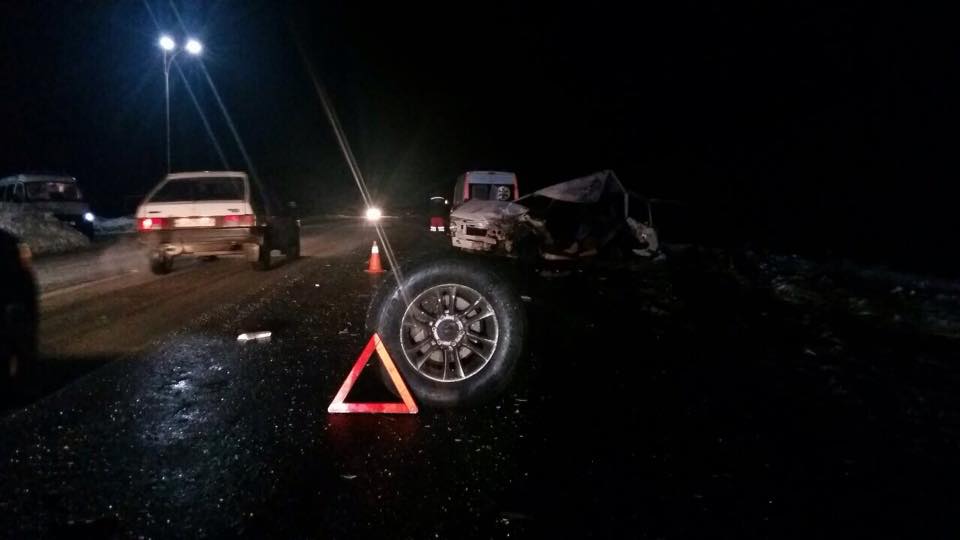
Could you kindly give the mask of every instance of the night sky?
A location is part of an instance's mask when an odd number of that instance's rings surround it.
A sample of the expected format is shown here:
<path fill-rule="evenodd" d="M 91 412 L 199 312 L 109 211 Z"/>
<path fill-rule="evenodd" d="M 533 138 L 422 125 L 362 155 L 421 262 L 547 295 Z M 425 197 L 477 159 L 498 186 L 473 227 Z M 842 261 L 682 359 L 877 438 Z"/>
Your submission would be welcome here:
<path fill-rule="evenodd" d="M 371 190 L 384 206 L 415 205 L 434 194 L 448 194 L 456 175 L 470 169 L 516 170 L 523 191 L 606 168 L 614 169 L 627 185 L 648 196 L 685 202 L 663 210 L 695 220 L 703 237 L 821 255 L 831 253 L 950 273 L 958 268 L 950 233 L 960 225 L 950 187 L 957 177 L 958 43 L 954 17 L 914 7 L 855 3 L 670 3 L 662 6 L 613 9 L 595 1 L 564 9 L 553 3 L 517 7 L 512 3 L 419 3 L 176 1 L 185 28 L 207 46 L 202 58 L 262 179 L 316 212 L 361 204 L 303 63 L 309 61 L 327 87 Z M 167 0 L 109 2 L 3 1 L 0 16 L 0 120 L 0 175 L 27 170 L 63 171 L 77 176 L 100 214 L 126 213 L 164 172 L 163 83 L 157 25 L 182 41 L 185 35 Z M 175 69 L 171 74 L 174 170 L 219 169 L 221 162 Z M 177 59 L 233 168 L 246 168 L 196 59 Z"/>

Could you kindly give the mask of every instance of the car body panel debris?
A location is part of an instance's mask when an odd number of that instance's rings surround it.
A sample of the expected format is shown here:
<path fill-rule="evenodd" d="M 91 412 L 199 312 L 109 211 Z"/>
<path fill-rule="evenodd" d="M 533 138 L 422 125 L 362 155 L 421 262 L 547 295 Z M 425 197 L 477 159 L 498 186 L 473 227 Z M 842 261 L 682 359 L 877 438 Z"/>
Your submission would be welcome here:
<path fill-rule="evenodd" d="M 236 340 L 240 343 L 243 344 L 250 342 L 263 343 L 270 343 L 273 334 L 269 331 L 259 331 L 257 332 L 241 333 Z"/>

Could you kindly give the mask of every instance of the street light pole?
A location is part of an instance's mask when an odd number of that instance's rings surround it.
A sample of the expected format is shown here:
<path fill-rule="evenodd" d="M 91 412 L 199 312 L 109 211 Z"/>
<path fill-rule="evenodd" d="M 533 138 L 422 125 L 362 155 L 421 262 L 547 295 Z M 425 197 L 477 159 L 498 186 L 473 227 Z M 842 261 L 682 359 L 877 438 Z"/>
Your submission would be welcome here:
<path fill-rule="evenodd" d="M 165 94 L 165 120 L 166 142 L 166 165 L 168 175 L 171 171 L 171 158 L 170 135 L 170 104 L 169 81 L 169 72 L 172 61 L 178 52 L 171 54 L 165 49 L 163 53 Z"/>
<path fill-rule="evenodd" d="M 159 45 L 163 51 L 163 65 L 165 97 L 165 120 L 166 142 L 166 166 L 168 175 L 171 171 L 171 147 L 170 118 L 170 97 L 169 76 L 170 68 L 174 60 L 182 49 L 178 49 L 175 41 L 167 35 L 162 35 L 159 40 Z M 191 55 L 196 56 L 200 54 L 203 48 L 201 43 L 194 39 L 189 39 L 185 46 L 185 50 Z"/>

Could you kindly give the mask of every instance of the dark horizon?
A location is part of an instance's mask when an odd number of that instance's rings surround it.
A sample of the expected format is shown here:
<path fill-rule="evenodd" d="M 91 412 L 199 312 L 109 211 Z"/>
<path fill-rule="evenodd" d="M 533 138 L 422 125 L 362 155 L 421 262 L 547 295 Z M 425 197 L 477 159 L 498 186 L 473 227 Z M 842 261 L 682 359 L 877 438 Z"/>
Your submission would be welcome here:
<path fill-rule="evenodd" d="M 359 7 L 346 3 L 315 6 L 267 2 L 177 2 L 186 27 L 206 44 L 203 60 L 260 175 L 284 195 L 313 210 L 361 203 L 298 51 L 297 38 L 328 89 L 372 192 L 384 206 L 415 205 L 431 194 L 448 194 L 458 173 L 475 168 L 517 171 L 524 191 L 609 167 L 630 187 L 649 196 L 682 201 L 714 241 L 745 242 L 783 250 L 862 257 L 903 267 L 951 273 L 957 258 L 944 248 L 945 233 L 959 225 L 943 187 L 957 172 L 948 149 L 955 137 L 957 79 L 949 19 L 930 13 L 908 15 L 879 6 L 735 6 L 703 4 L 649 8 L 636 13 L 596 7 L 589 12 L 505 4 L 457 9 L 444 5 Z M 108 216 L 124 212 L 164 174 L 163 84 L 157 28 L 144 2 L 120 2 L 109 6 L 42 1 L 7 4 L 3 9 L 4 78 L 0 90 L 4 120 L 0 175 L 31 169 L 58 170 L 77 176 L 98 211 Z M 175 69 L 170 75 L 173 170 L 220 169 L 220 160 Z M 197 63 L 185 57 L 179 62 L 233 169 L 247 169 Z M 167 2 L 148 1 L 161 27 L 180 39 L 185 36 Z"/>

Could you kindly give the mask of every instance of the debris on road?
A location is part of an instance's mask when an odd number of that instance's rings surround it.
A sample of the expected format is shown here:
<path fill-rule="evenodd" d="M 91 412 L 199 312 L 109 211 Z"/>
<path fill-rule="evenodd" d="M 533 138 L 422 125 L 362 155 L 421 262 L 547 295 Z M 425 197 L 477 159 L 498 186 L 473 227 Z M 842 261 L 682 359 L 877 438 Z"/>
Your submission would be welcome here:
<path fill-rule="evenodd" d="M 269 331 L 257 331 L 259 332 L 242 333 L 238 336 L 237 341 L 242 344 L 252 341 L 259 343 L 269 343 L 273 334 Z"/>

